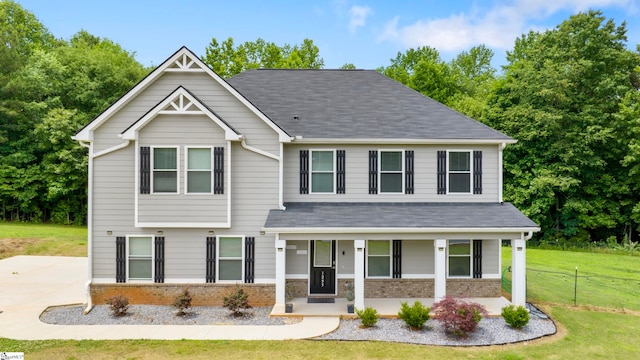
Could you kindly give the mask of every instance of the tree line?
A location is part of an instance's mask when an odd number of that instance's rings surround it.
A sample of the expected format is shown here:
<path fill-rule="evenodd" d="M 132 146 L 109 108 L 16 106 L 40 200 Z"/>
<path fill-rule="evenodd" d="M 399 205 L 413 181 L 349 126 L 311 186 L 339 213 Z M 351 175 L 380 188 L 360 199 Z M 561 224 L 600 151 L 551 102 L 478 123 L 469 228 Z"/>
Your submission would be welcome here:
<path fill-rule="evenodd" d="M 436 49 L 429 47 L 413 48 L 398 54 L 378 71 L 432 98 L 517 139 L 518 143 L 507 147 L 504 153 L 504 196 L 544 229 L 536 238 L 541 241 L 614 242 L 637 240 L 640 221 L 640 49 L 627 49 L 626 26 L 605 18 L 601 12 L 593 10 L 572 16 L 551 30 L 525 33 L 515 41 L 513 49 L 507 52 L 507 64 L 499 71 L 491 65 L 495 53 L 484 45 L 476 46 L 445 62 Z M 105 109 L 151 71 L 135 61 L 135 55 L 110 40 L 97 37 L 81 30 L 68 40 L 56 39 L 34 15 L 12 1 L 2 1 L 0 5 L 0 41 L 7 46 L 0 47 L 0 219 L 12 221 L 47 221 L 59 223 L 84 223 L 86 218 L 87 151 L 70 137 Z M 260 39 L 235 44 L 232 38 L 222 41 L 212 38 L 201 59 L 224 79 L 253 68 L 324 68 L 324 62 L 316 45 L 309 38 L 296 45 L 280 45 Z M 342 69 L 355 69 L 356 65 L 348 63 Z"/>

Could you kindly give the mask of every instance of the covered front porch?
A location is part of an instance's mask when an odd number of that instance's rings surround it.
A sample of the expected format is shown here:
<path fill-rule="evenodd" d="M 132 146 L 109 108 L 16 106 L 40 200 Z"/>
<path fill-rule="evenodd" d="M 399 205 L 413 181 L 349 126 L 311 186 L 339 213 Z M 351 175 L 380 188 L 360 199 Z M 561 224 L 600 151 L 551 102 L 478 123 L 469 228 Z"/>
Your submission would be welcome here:
<path fill-rule="evenodd" d="M 278 307 L 274 307 L 270 316 L 301 316 L 305 317 L 322 316 L 336 316 L 345 317 L 356 316 L 355 313 L 348 313 L 347 308 L 348 302 L 346 298 L 335 298 L 333 303 L 308 303 L 308 298 L 295 298 L 292 302 L 294 310 L 290 313 L 286 313 Z M 366 298 L 364 301 L 364 307 L 371 307 L 377 310 L 381 317 L 392 318 L 397 317 L 402 302 L 408 302 L 411 306 L 415 301 L 419 301 L 424 305 L 431 308 L 435 302 L 435 298 Z M 511 304 L 509 300 L 503 297 L 495 297 L 491 298 L 469 298 L 464 300 L 481 304 L 486 308 L 490 316 L 500 316 L 501 310 L 504 306 Z"/>

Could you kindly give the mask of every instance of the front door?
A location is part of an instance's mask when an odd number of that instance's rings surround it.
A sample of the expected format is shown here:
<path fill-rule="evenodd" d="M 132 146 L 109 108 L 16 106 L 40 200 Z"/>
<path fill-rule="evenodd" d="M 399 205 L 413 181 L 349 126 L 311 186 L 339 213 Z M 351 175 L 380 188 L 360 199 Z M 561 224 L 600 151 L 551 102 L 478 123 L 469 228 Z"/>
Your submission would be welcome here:
<path fill-rule="evenodd" d="M 335 295 L 335 283 L 336 279 L 335 272 L 335 246 L 335 240 L 312 240 L 310 244 L 311 253 L 310 254 L 311 259 L 310 264 L 310 294 L 326 294 Z"/>

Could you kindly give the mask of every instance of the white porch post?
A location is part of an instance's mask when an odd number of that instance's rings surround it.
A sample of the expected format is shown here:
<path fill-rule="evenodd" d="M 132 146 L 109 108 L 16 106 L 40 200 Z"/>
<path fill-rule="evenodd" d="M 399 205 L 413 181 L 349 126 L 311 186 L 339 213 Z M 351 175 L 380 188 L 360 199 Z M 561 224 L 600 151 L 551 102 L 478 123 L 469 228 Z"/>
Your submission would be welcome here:
<path fill-rule="evenodd" d="M 522 239 L 511 239 L 512 253 L 512 303 L 517 306 L 520 305 L 524 306 L 526 302 L 526 242 L 523 237 Z"/>
<path fill-rule="evenodd" d="M 275 273 L 276 279 L 274 312 L 279 313 L 285 313 L 285 289 L 286 281 L 285 277 L 286 273 L 286 240 L 279 240 L 279 234 L 276 234 L 275 246 L 276 256 Z"/>
<path fill-rule="evenodd" d="M 434 295 L 435 301 L 439 301 L 446 296 L 446 273 L 447 275 L 446 266 L 446 239 L 436 239 L 434 242 L 434 269 L 435 273 L 434 290 Z"/>
<path fill-rule="evenodd" d="M 364 271 L 365 261 L 365 240 L 354 240 L 354 307 L 358 309 L 364 309 L 364 281 L 365 275 Z"/>

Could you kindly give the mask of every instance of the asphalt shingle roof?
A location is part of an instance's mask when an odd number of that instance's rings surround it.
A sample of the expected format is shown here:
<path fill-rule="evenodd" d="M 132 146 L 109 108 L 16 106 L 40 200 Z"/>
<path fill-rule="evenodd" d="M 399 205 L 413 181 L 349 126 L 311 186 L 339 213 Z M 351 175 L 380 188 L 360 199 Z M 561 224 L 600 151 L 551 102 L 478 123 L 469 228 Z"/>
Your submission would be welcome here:
<path fill-rule="evenodd" d="M 285 204 L 286 210 L 271 210 L 263 228 L 414 228 L 537 228 L 538 226 L 524 215 L 510 203 L 354 203 L 315 203 L 294 202 Z"/>
<path fill-rule="evenodd" d="M 511 138 L 493 129 L 407 87 L 373 70 L 322 70 L 257 69 L 247 71 L 226 80 L 274 122 L 292 136 L 311 138 L 395 139 L 478 139 L 503 141 Z"/>

